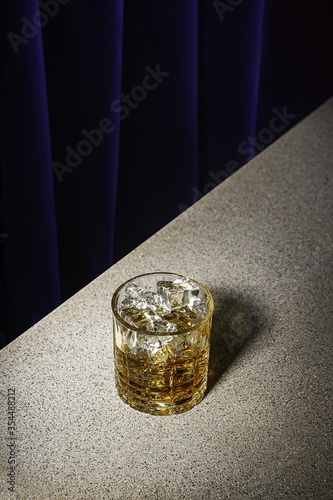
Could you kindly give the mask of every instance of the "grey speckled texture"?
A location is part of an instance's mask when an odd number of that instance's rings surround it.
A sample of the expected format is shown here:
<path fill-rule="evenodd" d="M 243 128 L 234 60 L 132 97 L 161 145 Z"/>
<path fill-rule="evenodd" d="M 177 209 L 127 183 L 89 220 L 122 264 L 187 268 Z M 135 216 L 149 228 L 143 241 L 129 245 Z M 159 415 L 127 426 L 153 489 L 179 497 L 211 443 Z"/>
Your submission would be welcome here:
<path fill-rule="evenodd" d="M 2 498 L 49 499 L 181 500 L 232 499 L 333 499 L 332 445 L 333 245 L 333 104 L 330 100 L 247 165 L 60 307 L 0 352 L 0 454 Z M 156 417 L 140 413 L 125 405 L 117 396 L 114 385 L 110 300 L 113 292 L 122 281 L 138 273 L 163 270 L 189 275 L 203 282 L 212 292 L 216 301 L 212 340 L 209 391 L 203 401 L 189 412 L 177 416 Z M 7 421 L 6 416 L 7 388 L 16 388 L 16 493 L 10 496 L 5 482 L 8 471 Z"/>

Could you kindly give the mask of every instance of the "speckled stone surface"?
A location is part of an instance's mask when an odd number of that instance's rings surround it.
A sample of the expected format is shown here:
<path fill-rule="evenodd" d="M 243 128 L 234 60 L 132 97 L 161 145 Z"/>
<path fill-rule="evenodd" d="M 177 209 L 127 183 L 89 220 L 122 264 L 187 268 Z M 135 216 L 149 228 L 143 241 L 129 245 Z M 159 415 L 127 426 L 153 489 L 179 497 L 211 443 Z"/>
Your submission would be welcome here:
<path fill-rule="evenodd" d="M 333 103 L 332 99 L 176 219 L 0 352 L 0 434 L 1 498 L 40 499 L 188 500 L 225 499 L 333 499 L 332 445 L 333 247 Z M 192 276 L 206 285 L 212 292 L 216 303 L 213 325 L 209 389 L 203 401 L 187 413 L 166 417 L 155 417 L 135 411 L 122 402 L 115 392 L 110 300 L 113 292 L 120 283 L 136 274 L 158 270 L 170 271 Z M 8 491 L 10 450 L 15 461 L 15 494 Z M 14 436 L 9 436 L 7 411 L 9 400 L 16 410 Z M 15 389 L 15 401 L 8 397 L 8 389 Z"/>

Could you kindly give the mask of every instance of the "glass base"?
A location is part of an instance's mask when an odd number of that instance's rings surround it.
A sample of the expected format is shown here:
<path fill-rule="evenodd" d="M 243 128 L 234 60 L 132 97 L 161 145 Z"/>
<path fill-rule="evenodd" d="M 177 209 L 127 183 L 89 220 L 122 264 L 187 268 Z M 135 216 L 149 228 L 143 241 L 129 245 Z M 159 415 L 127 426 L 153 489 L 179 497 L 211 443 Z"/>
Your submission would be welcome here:
<path fill-rule="evenodd" d="M 190 398 L 184 401 L 180 401 L 176 404 L 172 402 L 148 400 L 144 400 L 131 396 L 121 387 L 117 385 L 117 390 L 120 397 L 123 401 L 135 410 L 157 416 L 164 416 L 183 413 L 189 410 L 202 401 L 206 391 L 207 385 L 206 381 L 197 392 Z"/>

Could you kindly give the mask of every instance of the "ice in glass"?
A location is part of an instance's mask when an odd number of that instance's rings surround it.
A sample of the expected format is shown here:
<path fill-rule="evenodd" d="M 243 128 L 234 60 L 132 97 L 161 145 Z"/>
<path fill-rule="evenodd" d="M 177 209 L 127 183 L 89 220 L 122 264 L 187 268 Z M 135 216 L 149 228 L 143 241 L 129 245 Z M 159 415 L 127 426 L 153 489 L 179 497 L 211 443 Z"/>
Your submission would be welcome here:
<path fill-rule="evenodd" d="M 150 273 L 133 278 L 119 287 L 112 298 L 115 371 L 116 384 L 119 395 L 128 404 L 138 410 L 156 415 L 168 415 L 187 411 L 202 400 L 207 386 L 207 379 L 211 324 L 213 309 L 213 300 L 209 291 L 197 281 L 180 275 L 169 273 Z"/>

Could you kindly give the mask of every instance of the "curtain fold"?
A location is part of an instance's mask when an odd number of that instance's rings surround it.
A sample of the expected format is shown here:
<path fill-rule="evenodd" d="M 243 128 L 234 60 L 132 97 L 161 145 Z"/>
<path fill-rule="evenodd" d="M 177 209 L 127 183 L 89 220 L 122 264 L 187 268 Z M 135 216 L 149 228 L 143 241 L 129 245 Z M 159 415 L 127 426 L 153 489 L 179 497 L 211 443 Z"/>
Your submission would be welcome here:
<path fill-rule="evenodd" d="M 71 1 L 60 10 L 56 18 L 45 27 L 44 38 L 47 84 L 49 96 L 50 121 L 58 235 L 62 300 L 66 299 L 112 264 L 118 169 L 120 125 L 120 115 L 113 113 L 111 108 L 120 97 L 122 72 L 123 4 L 120 0 L 109 1 L 102 7 L 89 0 L 78 2 Z"/>
<path fill-rule="evenodd" d="M 60 294 L 56 218 L 53 179 L 51 164 L 52 160 L 43 46 L 41 32 L 28 27 L 24 32 L 27 43 L 15 44 L 16 53 L 8 39 L 1 44 L 0 122 L 1 205 L 0 232 L 7 236 L 1 245 L 1 304 L 0 329 L 6 330 L 7 338 L 11 338 L 33 324 L 59 304 Z M 22 27 L 18 12 L 23 19 L 32 19 L 39 8 L 37 1 L 23 2 L 11 2 L 7 9 L 1 4 L 1 23 L 2 33 L 20 33 Z"/>
<path fill-rule="evenodd" d="M 115 247 L 115 258 L 118 259 L 179 214 L 178 204 L 189 201 L 192 187 L 198 184 L 198 1 L 186 0 L 171 0 L 163 4 L 152 1 L 141 3 L 134 0 L 130 0 L 125 3 L 124 24 L 124 40 L 123 95 L 129 97 L 127 106 L 128 112 L 121 125 L 120 158 Z M 150 73 L 149 83 L 155 88 L 147 89 L 141 99 L 137 94 L 137 86 L 142 86 L 145 78 Z"/>
<path fill-rule="evenodd" d="M 262 35 L 265 0 L 257 0 L 253 2 L 238 1 L 234 2 L 215 1 L 201 4 L 200 21 L 200 45 L 199 98 L 200 102 L 199 113 L 200 162 L 201 166 L 199 190 L 193 201 L 215 186 L 244 164 L 248 160 L 240 153 L 239 146 L 247 137 L 255 133 L 261 67 Z"/>

